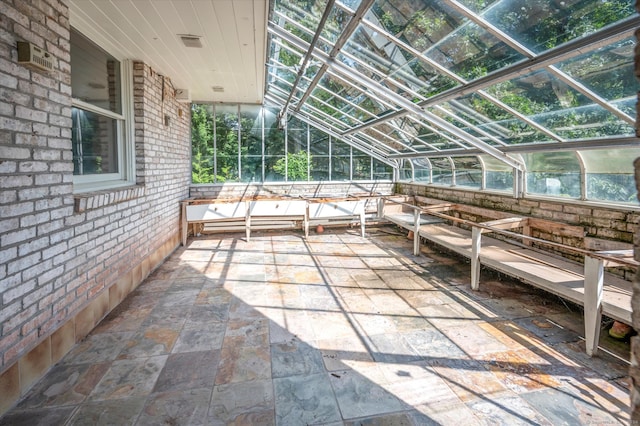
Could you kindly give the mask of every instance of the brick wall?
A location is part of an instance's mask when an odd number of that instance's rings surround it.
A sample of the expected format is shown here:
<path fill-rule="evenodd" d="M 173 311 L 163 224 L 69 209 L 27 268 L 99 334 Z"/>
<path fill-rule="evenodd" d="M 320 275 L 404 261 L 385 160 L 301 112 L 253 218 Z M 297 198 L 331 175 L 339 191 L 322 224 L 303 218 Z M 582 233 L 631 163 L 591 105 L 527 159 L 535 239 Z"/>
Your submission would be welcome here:
<path fill-rule="evenodd" d="M 136 174 L 137 185 L 116 190 L 74 195 L 72 182 L 70 53 L 69 48 L 69 13 L 65 2 L 56 0 L 1 0 L 0 5 L 0 396 L 0 414 L 13 404 L 42 374 L 80 340 L 178 245 L 179 200 L 188 197 L 190 174 L 189 107 L 176 102 L 171 81 L 141 63 L 134 63 Z M 17 64 L 16 41 L 29 41 L 54 55 L 55 70 L 48 73 Z M 169 125 L 165 126 L 165 115 L 169 117 Z"/>

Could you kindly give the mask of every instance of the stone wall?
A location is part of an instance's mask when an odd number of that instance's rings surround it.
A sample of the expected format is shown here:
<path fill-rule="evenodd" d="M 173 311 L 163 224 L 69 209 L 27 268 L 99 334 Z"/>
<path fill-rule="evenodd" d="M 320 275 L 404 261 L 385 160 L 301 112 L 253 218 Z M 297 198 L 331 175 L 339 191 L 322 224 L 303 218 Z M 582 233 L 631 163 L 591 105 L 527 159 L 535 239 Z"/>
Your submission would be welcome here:
<path fill-rule="evenodd" d="M 134 83 L 136 186 L 90 193 L 74 194 L 71 137 L 71 112 L 70 33 L 69 12 L 66 2 L 58 0 L 3 0 L 0 5 L 0 414 L 6 410 L 64 355 L 176 248 L 179 242 L 179 200 L 187 198 L 190 179 L 190 116 L 188 107 L 176 101 L 170 79 L 159 75 L 143 63 L 134 63 Z M 17 64 L 16 41 L 29 41 L 51 53 L 54 57 L 55 69 L 51 73 Z M 169 126 L 165 125 L 165 115 L 169 117 Z"/>

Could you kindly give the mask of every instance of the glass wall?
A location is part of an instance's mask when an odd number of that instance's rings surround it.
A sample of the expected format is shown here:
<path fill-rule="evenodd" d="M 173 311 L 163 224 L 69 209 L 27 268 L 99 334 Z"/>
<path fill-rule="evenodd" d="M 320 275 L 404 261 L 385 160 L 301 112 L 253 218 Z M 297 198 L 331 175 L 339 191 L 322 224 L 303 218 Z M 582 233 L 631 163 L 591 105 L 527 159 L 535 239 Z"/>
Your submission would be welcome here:
<path fill-rule="evenodd" d="M 390 165 L 359 150 L 296 118 L 291 117 L 286 121 L 277 119 L 279 110 L 254 105 L 220 104 L 192 104 L 192 183 L 257 182 L 343 180 L 354 180 L 393 179 L 393 170 Z"/>

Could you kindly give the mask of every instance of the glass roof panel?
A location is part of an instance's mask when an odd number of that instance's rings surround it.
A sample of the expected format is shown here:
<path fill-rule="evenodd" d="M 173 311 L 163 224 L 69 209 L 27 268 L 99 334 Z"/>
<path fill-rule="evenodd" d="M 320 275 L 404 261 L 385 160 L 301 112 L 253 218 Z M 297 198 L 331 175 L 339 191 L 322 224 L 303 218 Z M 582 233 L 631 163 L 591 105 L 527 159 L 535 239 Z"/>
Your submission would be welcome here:
<path fill-rule="evenodd" d="M 576 139 L 633 134 L 633 128 L 613 114 L 602 107 L 593 103 L 590 99 L 553 76 L 545 70 L 540 70 L 513 80 L 502 82 L 488 88 L 486 91 L 524 115 L 563 138 L 568 139 Z"/>
<path fill-rule="evenodd" d="M 422 97 L 419 99 L 412 99 L 412 94 L 393 89 L 415 102 L 453 87 L 458 84 L 455 80 L 440 73 L 426 62 L 415 57 L 408 51 L 367 27 L 361 26 L 354 34 L 344 47 L 343 52 L 359 60 L 368 66 L 377 70 L 379 75 L 390 78 L 405 86 L 405 90 L 413 91 L 415 95 Z M 354 61 L 342 54 L 339 59 L 350 67 Z M 389 84 L 384 77 L 383 82 L 389 87 L 393 87 L 393 83 Z M 368 70 L 365 74 L 371 74 Z"/>
<path fill-rule="evenodd" d="M 395 120 L 396 123 L 401 123 L 397 125 L 406 132 L 415 135 L 416 140 L 412 146 L 422 152 L 426 150 L 432 152 L 435 150 L 452 149 L 460 148 L 466 145 L 454 138 L 445 136 L 447 133 L 443 131 L 437 132 L 425 126 L 420 122 L 414 119 L 405 118 L 401 120 Z M 425 145 L 423 148 L 419 148 L 421 145 Z M 426 146 L 428 144 L 431 148 Z"/>
<path fill-rule="evenodd" d="M 523 59 L 525 57 L 485 30 L 469 20 L 443 1 L 377 0 L 371 9 L 378 24 L 394 35 L 464 79 L 471 80 L 485 75 L 490 72 Z"/>
<path fill-rule="evenodd" d="M 612 101 L 631 97 L 635 99 L 640 88 L 640 84 L 634 73 L 634 56 L 635 38 L 628 38 L 558 64 L 558 67 L 569 75 L 578 80 L 590 89 L 605 99 Z"/>
<path fill-rule="evenodd" d="M 499 145 L 500 143 L 483 133 L 481 129 L 466 121 L 463 117 L 459 116 L 456 110 L 448 103 L 445 103 L 438 107 L 428 108 L 428 111 L 442 118 L 468 134 L 477 138 L 488 144 L 495 145 Z"/>
<path fill-rule="evenodd" d="M 314 33 L 317 29 L 322 15 L 327 5 L 327 0 L 309 0 L 301 1 L 277 0 L 275 6 L 275 11 L 279 12 L 290 18 L 296 22 L 299 22 Z"/>
<path fill-rule="evenodd" d="M 321 34 L 328 42 L 326 45 L 329 49 L 322 49 L 328 52 L 333 44 L 337 41 L 345 27 L 350 21 L 352 17 L 351 13 L 342 8 L 338 8 L 334 6 L 328 18 Z M 353 10 L 358 6 L 356 5 Z"/>
<path fill-rule="evenodd" d="M 538 53 L 574 39 L 590 34 L 612 23 L 633 15 L 635 11 L 633 2 L 628 0 L 515 0 L 503 1 L 471 0 L 460 0 L 469 8 L 480 13 L 482 17 L 509 35 L 534 52 Z"/>
<path fill-rule="evenodd" d="M 477 126 L 481 129 L 500 139 L 503 143 L 513 144 L 539 142 L 551 140 L 550 136 L 542 132 L 484 97 L 475 94 L 471 94 L 457 99 L 448 103 L 450 108 L 455 114 Z"/>

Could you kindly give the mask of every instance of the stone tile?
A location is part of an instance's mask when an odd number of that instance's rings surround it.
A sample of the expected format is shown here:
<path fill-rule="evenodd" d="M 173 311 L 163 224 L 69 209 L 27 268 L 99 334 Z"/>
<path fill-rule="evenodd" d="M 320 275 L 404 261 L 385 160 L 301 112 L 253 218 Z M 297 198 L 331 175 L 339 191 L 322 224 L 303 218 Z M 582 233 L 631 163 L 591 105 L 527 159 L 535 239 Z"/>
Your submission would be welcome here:
<path fill-rule="evenodd" d="M 209 418 L 212 424 L 264 425 L 275 424 L 274 413 L 274 395 L 273 384 L 271 380 L 257 380 L 253 381 L 214 386 L 209 411 Z"/>
<path fill-rule="evenodd" d="M 217 350 L 221 348 L 225 333 L 226 323 L 212 323 L 205 326 L 200 324 L 193 326 L 185 326 L 180 333 L 174 346 L 172 352 L 174 353 L 200 351 L 206 351 Z"/>
<path fill-rule="evenodd" d="M 487 354 L 487 368 L 503 383 L 505 387 L 518 394 L 540 389 L 558 387 L 562 384 L 555 376 L 544 370 L 551 367 L 548 362 L 525 349 L 518 351 L 509 351 Z"/>
<path fill-rule="evenodd" d="M 401 399 L 397 397 L 391 392 L 385 389 L 376 382 L 372 381 L 353 370 L 346 370 L 339 372 L 330 374 L 329 377 L 337 399 L 343 419 L 351 419 L 361 417 L 367 417 L 384 413 L 390 413 L 402 410 L 408 408 Z"/>
<path fill-rule="evenodd" d="M 185 327 L 198 326 L 196 325 L 206 326 L 212 323 L 228 321 L 229 305 L 197 305 L 197 301 L 195 306 L 192 307 L 189 312 L 186 320 Z"/>
<path fill-rule="evenodd" d="M 90 425 L 100 426 L 123 425 L 133 425 L 140 414 L 145 402 L 145 397 L 132 397 L 128 398 L 102 401 L 92 401 L 82 405 L 74 414 L 68 425 L 75 425 L 79 426 Z"/>
<path fill-rule="evenodd" d="M 286 377 L 296 375 L 306 375 L 323 372 L 324 370 L 321 352 L 307 343 L 295 339 L 286 343 L 272 344 L 271 346 L 272 378 Z"/>
<path fill-rule="evenodd" d="M 539 316 L 535 317 L 518 319 L 514 321 L 519 325 L 545 341 L 546 343 L 551 344 L 570 342 L 574 342 L 579 340 L 579 335 L 569 330 L 561 328 L 555 324 L 550 322 L 544 317 Z"/>
<path fill-rule="evenodd" d="M 153 392 L 161 392 L 205 388 L 212 387 L 215 377 L 220 357 L 219 351 L 200 351 L 198 352 L 189 352 L 173 354 L 169 355 L 165 364 L 153 388 Z"/>
<path fill-rule="evenodd" d="M 377 334 L 364 337 L 366 342 L 375 361 L 387 363 L 405 363 L 417 361 L 423 358 L 402 338 L 401 334 Z"/>
<path fill-rule="evenodd" d="M 412 426 L 418 424 L 410 414 L 402 413 L 397 414 L 386 414 L 378 416 L 363 418 L 357 420 L 344 422 L 344 426 Z M 435 422 L 429 423 L 424 421 L 426 418 L 422 418 L 419 424 L 424 425 L 436 425 L 439 424 Z"/>
<path fill-rule="evenodd" d="M 465 359 L 469 356 L 444 334 L 438 330 L 433 328 L 428 328 L 423 330 L 418 330 L 400 333 L 402 337 L 415 352 L 421 357 L 425 359 L 438 359 L 442 358 L 453 359 Z"/>
<path fill-rule="evenodd" d="M 125 346 L 118 356 L 118 359 L 133 358 L 143 358 L 155 355 L 163 355 L 171 352 L 178 338 L 179 332 L 165 327 L 155 326 L 152 325 L 137 332 L 126 342 Z"/>
<path fill-rule="evenodd" d="M 517 396 L 488 399 L 476 401 L 468 404 L 474 415 L 479 418 L 482 424 L 491 425 L 509 426 L 516 425 L 525 425 L 529 426 L 533 424 L 538 425 L 553 426 L 553 424 L 532 407 L 523 399 Z"/>
<path fill-rule="evenodd" d="M 467 402 L 482 399 L 506 396 L 510 396 L 511 392 L 493 373 L 489 371 L 485 362 L 476 360 L 466 359 L 450 359 L 444 357 L 428 361 L 438 375 L 443 378 L 451 389 L 458 397 L 463 402 Z"/>
<path fill-rule="evenodd" d="M 70 365 L 61 364 L 56 366 L 40 381 L 29 391 L 22 403 L 18 405 L 17 409 L 29 409 L 79 404 L 85 400 L 105 374 L 111 364 L 109 362 L 94 364 Z"/>
<path fill-rule="evenodd" d="M 185 290 L 182 290 L 166 292 L 160 299 L 157 306 L 164 308 L 172 307 L 181 307 L 179 306 L 189 307 L 193 305 L 200 292 L 200 289 L 189 289 Z"/>
<path fill-rule="evenodd" d="M 322 424 L 341 420 L 340 412 L 329 379 L 325 373 L 320 373 L 307 376 L 292 376 L 284 378 L 278 378 L 273 380 L 275 399 L 276 424 L 283 425 Z"/>
<path fill-rule="evenodd" d="M 475 416 L 473 411 L 466 405 L 462 403 L 450 404 L 452 403 L 432 403 L 415 407 L 416 414 L 410 414 L 416 425 L 463 425 L 467 426 L 490 425 L 490 423 L 483 423 Z"/>
<path fill-rule="evenodd" d="M 529 405 L 540 413 L 553 425 L 566 424 L 586 424 L 588 418 L 588 424 L 615 425 L 622 419 L 617 419 L 610 414 L 603 411 L 600 407 L 582 399 L 580 395 L 576 395 L 562 388 L 556 389 L 546 389 L 534 392 L 523 394 L 521 396 Z"/>
<path fill-rule="evenodd" d="M 148 399 L 136 423 L 141 426 L 146 425 L 152 426 L 159 425 L 209 425 L 207 417 L 211 395 L 211 389 L 190 389 L 181 391 L 171 391 L 152 394 Z"/>
<path fill-rule="evenodd" d="M 215 381 L 216 385 L 233 383 L 256 380 L 267 379 L 271 377 L 271 364 L 269 347 L 223 346 L 220 355 L 221 359 Z"/>
<path fill-rule="evenodd" d="M 94 334 L 89 336 L 83 341 L 76 345 L 63 359 L 60 363 L 67 364 L 76 364 L 97 363 L 115 360 L 118 355 L 123 349 L 133 335 L 133 332 L 124 332 L 120 333 L 108 333 Z"/>
<path fill-rule="evenodd" d="M 0 426 L 43 426 L 60 425 L 65 424 L 73 412 L 77 408 L 74 406 L 66 406 L 68 407 L 44 408 L 23 411 L 19 410 L 11 411 L 0 419 Z"/>
<path fill-rule="evenodd" d="M 334 339 L 318 340 L 313 343 L 313 346 L 319 349 L 322 356 L 322 358 L 326 371 L 332 371 L 343 370 L 351 367 L 353 363 L 368 362 L 373 363 L 373 358 L 361 339 L 357 337 L 349 337 L 347 338 L 338 338 Z"/>
<path fill-rule="evenodd" d="M 266 347 L 269 343 L 269 321 L 264 318 L 251 318 L 247 319 L 236 319 L 230 320 L 227 324 L 226 332 L 224 335 L 225 340 L 233 339 L 235 345 L 255 346 Z"/>
<path fill-rule="evenodd" d="M 119 310 L 115 312 L 113 311 L 102 320 L 100 324 L 98 324 L 92 333 L 107 333 L 116 332 L 135 331 L 139 329 L 144 321 L 151 312 L 152 310 L 151 306 L 146 308 L 134 309 L 121 311 Z"/>
<path fill-rule="evenodd" d="M 476 324 L 471 323 L 464 326 L 460 326 L 451 328 L 442 328 L 441 331 L 462 350 L 468 355 L 473 357 L 489 353 L 500 352 L 508 350 L 507 346 L 500 342 L 500 340 L 491 335 L 486 332 Z"/>
<path fill-rule="evenodd" d="M 145 396 L 150 393 L 167 359 L 167 355 L 162 355 L 147 358 L 129 359 L 114 361 L 111 366 L 102 379 L 88 397 L 92 400 L 120 399 L 135 396 Z"/>

